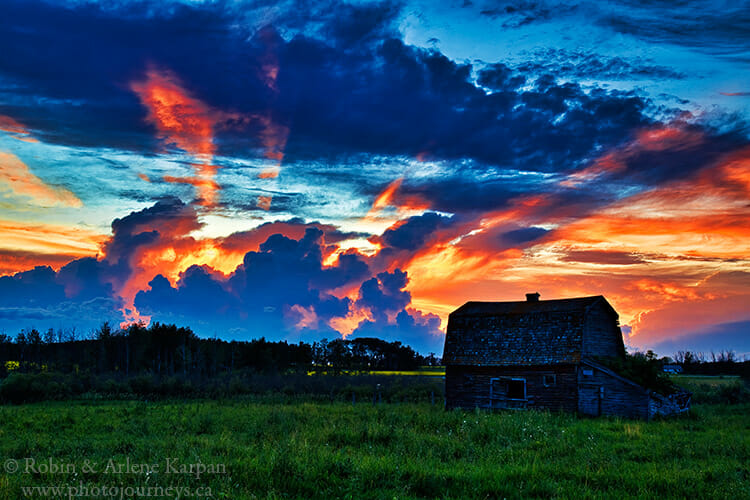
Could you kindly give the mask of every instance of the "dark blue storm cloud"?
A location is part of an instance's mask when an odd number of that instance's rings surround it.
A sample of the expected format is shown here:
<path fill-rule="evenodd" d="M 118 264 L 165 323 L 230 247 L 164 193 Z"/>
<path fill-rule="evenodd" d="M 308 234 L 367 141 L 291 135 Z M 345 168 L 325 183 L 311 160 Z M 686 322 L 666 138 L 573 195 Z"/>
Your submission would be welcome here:
<path fill-rule="evenodd" d="M 429 243 L 431 235 L 440 229 L 449 227 L 456 222 L 448 217 L 432 212 L 428 212 L 422 215 L 410 217 L 402 224 L 395 227 L 387 229 L 379 239 L 383 243 L 389 247 L 398 250 L 409 250 L 414 251 L 424 247 Z"/>
<path fill-rule="evenodd" d="M 275 25 L 252 30 L 237 25 L 233 10 L 222 2 L 190 5 L 176 4 L 161 9 L 138 3 L 108 8 L 91 3 L 63 5 L 27 0 L 7 2 L 0 25 L 0 44 L 17 47 L 22 53 L 0 55 L 0 77 L 18 86 L 0 111 L 21 119 L 48 141 L 154 150 L 153 131 L 144 123 L 144 112 L 128 84 L 142 77 L 148 63 L 167 68 L 188 82 L 194 94 L 214 108 L 244 114 L 264 113 L 290 129 L 285 161 L 365 153 L 413 156 L 426 151 L 436 158 L 473 160 L 482 164 L 507 166 L 522 164 L 526 170 L 569 170 L 598 148 L 614 145 L 632 128 L 651 122 L 644 113 L 648 103 L 632 93 L 586 92 L 575 84 L 558 84 L 548 77 L 529 82 L 522 75 L 506 76 L 508 69 L 499 65 L 481 70 L 480 81 L 490 89 L 489 93 L 474 84 L 472 65 L 454 62 L 437 51 L 405 45 L 394 25 L 399 10 L 390 3 L 359 5 L 330 3 L 336 14 L 294 29 L 286 27 L 303 21 L 299 12 L 291 12 Z M 219 150 L 229 153 L 258 144 L 254 132 L 239 122 L 220 133 Z M 264 64 L 279 67 L 274 89 L 266 85 Z M 65 122 L 64 133 L 55 125 Z"/>
<path fill-rule="evenodd" d="M 394 272 L 383 272 L 364 282 L 360 288 L 356 306 L 370 311 L 372 319 L 363 320 L 352 333 L 352 338 L 363 337 L 377 337 L 391 341 L 400 341 L 422 352 L 440 353 L 442 348 L 443 338 L 439 329 L 440 321 L 439 317 L 433 314 L 423 314 L 416 310 L 406 310 L 411 301 L 411 295 L 405 288 L 408 282 L 408 275 L 397 268 Z M 395 315 L 395 323 L 388 320 Z"/>
<path fill-rule="evenodd" d="M 382 272 L 371 278 L 368 266 L 360 255 L 341 255 L 335 267 L 322 266 L 322 231 L 310 227 L 301 239 L 296 240 L 277 234 L 270 236 L 257 252 L 247 252 L 243 263 L 226 279 L 206 267 L 193 266 L 184 272 L 174 288 L 165 277 L 158 276 L 149 283 L 150 289 L 138 293 L 135 304 L 141 313 L 150 315 L 156 321 L 187 322 L 200 332 L 229 331 L 235 337 L 255 338 L 260 337 L 316 340 L 322 336 L 339 335 L 328 323 L 335 318 L 344 318 L 354 310 L 366 311 L 372 319 L 362 321 L 354 332 L 353 336 L 375 336 L 392 340 L 398 339 L 423 352 L 439 352 L 440 337 L 438 317 L 410 309 L 411 295 L 405 288 L 408 282 L 407 274 L 399 269 L 389 272 Z M 331 291 L 341 287 L 360 283 L 357 301 L 334 296 Z M 306 313 L 314 313 L 314 318 L 307 323 L 300 323 Z"/>
<path fill-rule="evenodd" d="M 511 198 L 530 189 L 519 177 L 499 179 L 497 172 L 532 172 L 564 174 L 585 168 L 603 152 L 627 145 L 637 131 L 677 116 L 680 110 L 664 109 L 636 92 L 587 88 L 555 77 L 580 77 L 589 72 L 619 79 L 634 75 L 664 78 L 681 76 L 649 63 L 582 53 L 571 61 L 567 52 L 559 52 L 518 65 L 454 62 L 439 51 L 407 45 L 398 30 L 399 6 L 390 2 L 355 4 L 333 1 L 322 4 L 294 2 L 275 5 L 275 15 L 259 15 L 269 6 L 255 2 L 166 3 L 57 3 L 38 0 L 6 1 L 0 25 L 0 43 L 18 50 L 0 54 L 0 78 L 9 84 L 0 111 L 24 122 L 43 140 L 67 144 L 129 148 L 147 154 L 158 150 L 155 133 L 145 121 L 145 111 L 130 86 L 151 64 L 177 74 L 193 94 L 213 109 L 240 116 L 263 116 L 289 131 L 284 150 L 284 165 L 337 164 L 337 169 L 312 173 L 300 166 L 299 174 L 346 178 L 368 158 L 429 156 L 432 160 L 451 160 L 451 175 L 406 180 L 402 190 L 428 200 L 432 209 L 453 213 L 501 208 Z M 705 133 L 714 138 L 690 149 L 644 151 L 630 157 L 620 177 L 648 186 L 690 173 L 745 138 L 706 129 Z M 219 155 L 263 155 L 263 138 L 256 119 L 223 121 L 215 139 Z M 300 213 L 308 201 L 303 193 L 277 193 L 269 209 Z M 557 12 L 553 5 L 544 2 L 506 3 L 495 6 L 515 16 L 535 12 Z M 221 202 L 225 208 L 239 210 L 259 210 L 256 201 L 229 194 Z M 365 184 L 373 184 L 366 172 L 358 172 Z M 268 82 L 269 66 L 276 72 L 272 86 Z M 573 65 L 566 69 L 557 64 L 564 59 Z M 269 25 L 249 21 L 269 18 Z"/>
<path fill-rule="evenodd" d="M 153 316 L 155 320 L 193 324 L 196 331 L 215 329 L 222 331 L 233 331 L 248 338 L 260 337 L 275 338 L 294 329 L 295 323 L 291 308 L 296 307 L 314 311 L 321 325 L 332 318 L 346 316 L 349 311 L 350 299 L 333 296 L 331 291 L 344 286 L 357 284 L 370 277 L 369 267 L 360 256 L 352 254 L 341 255 L 336 266 L 323 267 L 323 231 L 316 227 L 309 227 L 298 241 L 279 234 L 271 234 L 257 251 L 249 251 L 241 264 L 227 279 L 205 266 L 193 266 L 183 272 L 175 288 L 160 274 L 149 283 L 150 289 L 139 292 L 135 299 L 135 305 L 141 313 Z"/>
<path fill-rule="evenodd" d="M 474 2 L 465 2 L 464 6 L 501 23 L 504 29 L 519 29 L 530 25 L 557 21 L 578 17 L 588 23 L 595 23 L 608 30 L 656 44 L 671 44 L 693 48 L 718 55 L 747 60 L 747 47 L 750 42 L 750 6 L 745 2 L 718 2 L 714 0 L 692 0 L 676 2 L 660 2 L 649 0 L 622 0 L 615 2 L 607 2 L 559 0 L 478 0 Z"/>
<path fill-rule="evenodd" d="M 516 245 L 531 242 L 538 239 L 547 234 L 549 230 L 539 227 L 529 227 L 525 228 L 520 228 L 503 233 L 501 236 L 502 241 L 511 245 Z"/>
<path fill-rule="evenodd" d="M 76 327 L 80 333 L 86 332 L 105 321 L 120 321 L 122 317 L 118 310 L 122 305 L 122 301 L 112 293 L 111 285 L 97 281 L 96 271 L 88 258 L 69 263 L 56 273 L 51 267 L 39 267 L 10 276 L 0 277 L 0 332 L 13 335 L 22 329 L 36 328 L 40 330 L 50 328 L 59 329 Z"/>
<path fill-rule="evenodd" d="M 575 3 L 553 2 L 542 0 L 523 0 L 519 1 L 497 0 L 488 0 L 480 3 L 480 14 L 495 19 L 502 19 L 504 28 L 516 28 L 535 23 L 548 21 L 552 19 L 576 13 L 579 9 Z"/>
<path fill-rule="evenodd" d="M 629 58 L 618 56 L 605 56 L 590 52 L 576 51 L 562 49 L 548 48 L 535 51 L 530 59 L 514 66 L 514 70 L 523 74 L 553 74 L 560 78 L 570 78 L 576 80 L 645 80 L 666 79 L 675 80 L 684 79 L 686 75 L 671 68 L 640 58 Z"/>
<path fill-rule="evenodd" d="M 694 0 L 687 2 L 680 2 L 680 13 L 674 16 L 673 4 L 641 0 L 629 0 L 617 9 L 602 9 L 599 23 L 620 33 L 640 38 L 653 43 L 666 43 L 693 47 L 706 52 L 748 61 L 747 47 L 750 42 L 750 6 L 745 2 L 717 2 L 713 0 Z"/>

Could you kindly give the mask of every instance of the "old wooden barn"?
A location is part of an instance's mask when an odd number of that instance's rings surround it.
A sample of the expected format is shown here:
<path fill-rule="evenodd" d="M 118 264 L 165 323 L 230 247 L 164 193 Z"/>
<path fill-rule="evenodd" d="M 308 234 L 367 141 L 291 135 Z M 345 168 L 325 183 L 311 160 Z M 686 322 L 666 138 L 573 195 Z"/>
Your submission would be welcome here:
<path fill-rule="evenodd" d="M 449 315 L 443 359 L 446 369 L 446 408 L 538 408 L 569 411 L 593 416 L 610 415 L 648 419 L 656 415 L 666 415 L 684 411 L 687 403 L 684 399 L 657 394 L 619 375 L 599 362 L 603 358 L 625 356 L 625 350 L 617 313 L 603 296 L 598 296 L 553 300 L 539 300 L 539 293 L 532 293 L 523 302 L 468 302 Z"/>

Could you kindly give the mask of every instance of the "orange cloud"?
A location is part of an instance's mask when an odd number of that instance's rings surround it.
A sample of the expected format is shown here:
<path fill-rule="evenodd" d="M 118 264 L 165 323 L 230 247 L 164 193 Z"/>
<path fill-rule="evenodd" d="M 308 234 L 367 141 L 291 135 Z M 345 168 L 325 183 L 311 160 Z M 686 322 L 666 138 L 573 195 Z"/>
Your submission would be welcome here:
<path fill-rule="evenodd" d="M 15 138 L 22 141 L 35 143 L 39 141 L 31 136 L 27 128 L 22 124 L 11 117 L 4 115 L 0 115 L 0 131 L 2 131 L 10 134 Z"/>
<path fill-rule="evenodd" d="M 395 192 L 401 185 L 404 179 L 402 176 L 393 181 L 376 197 L 370 210 L 365 217 L 370 219 L 385 207 L 390 205 Z"/>
<path fill-rule="evenodd" d="M 540 291 L 545 298 L 605 294 L 620 313 L 622 322 L 634 328 L 630 342 L 643 346 L 706 325 L 747 318 L 747 301 L 750 296 L 748 274 L 750 260 L 750 148 L 732 151 L 685 179 L 677 180 L 619 200 L 593 213 L 582 212 L 575 206 L 560 205 L 562 198 L 552 195 L 523 196 L 510 201 L 507 208 L 466 220 L 432 236 L 426 247 L 415 253 L 391 256 L 391 266 L 399 266 L 410 273 L 409 289 L 416 307 L 439 315 L 444 321 L 449 312 L 467 300 L 522 300 L 525 292 Z M 682 125 L 642 130 L 630 145 L 602 156 L 592 166 L 567 179 L 570 188 L 601 175 L 622 171 L 628 155 L 643 150 L 679 149 L 698 146 L 704 140 L 703 136 Z M 499 236 L 515 227 L 548 226 L 552 229 L 537 239 L 506 250 L 498 246 Z M 730 286 L 716 286 L 716 274 L 742 273 L 744 284 L 738 279 Z M 682 314 L 690 320 L 676 321 L 680 327 L 669 327 L 670 314 Z M 389 203 L 396 189 L 387 189 L 378 198 Z M 597 259 L 568 259 L 569 253 L 601 257 Z M 706 317 L 688 312 L 692 307 Z M 707 313 L 711 308 L 728 314 Z M 740 304 L 745 300 L 745 313 Z"/>
<path fill-rule="evenodd" d="M 262 125 L 263 129 L 261 133 L 261 141 L 265 149 L 264 156 L 268 159 L 277 161 L 279 167 L 284 157 L 284 153 L 289 131 L 287 127 L 278 123 L 270 114 L 265 116 L 257 115 L 254 118 Z"/>
<path fill-rule="evenodd" d="M 287 314 L 294 323 L 294 328 L 298 331 L 306 328 L 317 329 L 319 324 L 319 319 L 313 307 L 311 306 L 307 308 L 295 304 L 290 307 Z"/>
<path fill-rule="evenodd" d="M 28 131 L 25 126 L 11 117 L 3 115 L 0 115 L 0 131 L 7 132 L 13 134 L 28 134 Z"/>
<path fill-rule="evenodd" d="M 197 188 L 200 193 L 214 193 L 218 192 L 220 188 L 219 184 L 213 180 L 214 173 L 208 175 L 204 174 L 197 177 L 179 177 L 166 175 L 161 178 L 166 182 L 180 184 L 188 184 Z M 214 200 L 213 196 L 201 196 L 201 198 L 198 202 L 198 204 L 209 206 Z M 201 171 L 202 170 L 199 166 L 197 170 Z"/>
<path fill-rule="evenodd" d="M 124 276 L 110 276 L 110 284 L 123 300 L 124 305 L 123 309 L 126 319 L 125 324 L 142 320 L 147 323 L 150 319 L 140 315 L 134 305 L 136 293 L 147 288 L 149 281 L 159 273 L 171 279 L 176 279 L 179 272 L 189 267 L 191 255 L 200 254 L 202 242 L 189 235 L 202 227 L 194 207 L 181 205 L 165 217 L 152 217 L 132 218 L 126 222 L 115 220 L 112 225 L 116 235 L 107 240 L 102 246 L 103 258 L 111 263 L 127 262 L 130 272 Z M 142 234 L 151 236 L 137 245 L 129 241 L 134 237 Z M 173 248 L 173 257 L 168 251 Z"/>
<path fill-rule="evenodd" d="M 96 255 L 102 242 L 106 239 L 105 235 L 76 227 L 44 224 L 29 224 L 12 221 L 0 220 L 0 250 L 3 254 L 3 274 L 9 274 L 31 268 L 37 265 L 50 265 L 54 268 L 58 264 L 77 258 Z"/>
<path fill-rule="evenodd" d="M 180 235 L 166 233 L 153 243 L 139 247 L 128 257 L 132 271 L 124 281 L 112 283 L 113 287 L 122 299 L 125 305 L 122 310 L 126 318 L 123 324 L 128 324 L 141 321 L 148 323 L 150 318 L 141 314 L 134 305 L 135 298 L 138 292 L 148 288 L 148 284 L 158 273 L 164 276 L 175 286 L 181 273 L 193 265 L 209 265 L 215 269 L 223 269 L 229 272 L 238 266 L 242 259 L 224 259 L 224 255 L 220 248 L 215 247 L 210 240 L 198 240 L 186 235 L 188 231 L 183 231 Z"/>
<path fill-rule="evenodd" d="M 626 160 L 636 154 L 646 151 L 677 151 L 699 146 L 705 139 L 703 134 L 695 130 L 690 129 L 685 122 L 678 120 L 668 125 L 660 125 L 640 130 L 636 135 L 634 139 L 623 146 L 605 154 L 593 161 L 590 166 L 571 174 L 559 184 L 564 187 L 575 188 L 581 184 L 595 180 L 601 176 L 621 172 L 626 169 Z"/>
<path fill-rule="evenodd" d="M 12 275 L 39 266 L 49 266 L 56 270 L 78 257 L 81 257 L 76 255 L 37 253 L 27 252 L 12 250 L 0 250 L 0 276 Z"/>
<path fill-rule="evenodd" d="M 215 153 L 214 134 L 219 123 L 230 119 L 231 115 L 216 111 L 200 100 L 194 97 L 174 74 L 167 70 L 151 67 L 146 71 L 145 80 L 130 83 L 130 87 L 137 94 L 143 105 L 148 110 L 147 121 L 156 127 L 159 135 L 166 144 L 173 145 L 194 156 L 199 162 L 194 164 L 196 180 L 193 184 L 197 187 L 201 203 L 207 206 L 213 206 L 217 200 L 217 186 L 214 180 L 216 169 L 212 164 Z"/>
<path fill-rule="evenodd" d="M 254 118 L 263 126 L 260 136 L 261 141 L 265 150 L 264 155 L 266 159 L 273 160 L 278 164 L 263 169 L 258 175 L 258 179 L 273 179 L 278 178 L 280 172 L 289 131 L 288 128 L 274 121 L 270 115 L 267 116 L 257 115 Z M 270 207 L 271 196 L 259 197 L 259 206 L 266 210 Z"/>
<path fill-rule="evenodd" d="M 214 154 L 213 130 L 220 115 L 201 101 L 191 96 L 176 76 L 167 70 L 161 70 L 151 67 L 146 72 L 146 80 L 131 83 L 131 87 L 148 111 L 147 120 L 156 127 L 162 139 L 201 159 L 210 161 Z"/>
<path fill-rule="evenodd" d="M 696 287 L 692 287 L 682 286 L 676 283 L 672 283 L 644 278 L 634 282 L 630 287 L 642 293 L 644 297 L 650 300 L 657 298 L 668 302 L 677 301 L 701 299 L 711 299 L 716 298 L 713 294 L 707 293 L 701 294 Z"/>
<path fill-rule="evenodd" d="M 689 129 L 686 123 L 677 121 L 671 124 L 657 126 L 641 130 L 637 133 L 635 142 L 630 145 L 626 150 L 629 154 L 635 150 L 658 151 L 662 151 L 669 150 L 676 151 L 697 146 L 705 140 L 704 135 L 700 132 Z"/>
<path fill-rule="evenodd" d="M 370 263 L 376 270 L 401 268 L 408 272 L 410 279 L 407 289 L 412 293 L 414 305 L 420 309 L 438 315 L 444 324 L 448 313 L 463 302 L 470 300 L 514 300 L 516 295 L 504 297 L 501 289 L 508 288 L 503 282 L 515 268 L 524 268 L 525 251 L 518 248 L 500 248 L 498 235 L 526 223 L 530 225 L 541 215 L 548 212 L 554 201 L 551 197 L 539 196 L 521 196 L 509 202 L 508 208 L 484 214 L 452 224 L 436 231 L 424 242 L 424 246 L 416 252 L 391 249 L 385 263 L 376 255 Z M 405 219 L 392 224 L 391 230 L 403 224 Z"/>
<path fill-rule="evenodd" d="M 259 180 L 260 179 L 272 179 L 277 178 L 280 172 L 280 168 L 278 167 L 270 167 L 265 169 L 258 175 Z"/>
<path fill-rule="evenodd" d="M 265 151 L 263 156 L 267 159 L 276 161 L 276 165 L 264 168 L 258 176 L 259 179 L 274 179 L 279 176 L 289 133 L 289 128 L 276 121 L 270 111 L 264 115 L 260 114 L 253 117 L 263 126 L 260 136 Z M 260 31 L 259 35 L 264 44 L 266 49 L 261 59 L 260 77 L 265 83 L 271 95 L 271 100 L 275 100 L 279 92 L 277 81 L 280 70 L 278 54 L 280 40 L 275 30 L 268 28 Z M 259 207 L 266 209 L 270 208 L 271 196 L 267 199 L 259 200 Z"/>
<path fill-rule="evenodd" d="M 702 330 L 710 329 L 714 325 L 737 321 L 750 320 L 750 312 L 746 306 L 750 301 L 750 293 L 746 283 L 750 276 L 746 274 L 737 277 L 745 282 L 745 284 L 733 283 L 732 273 L 719 273 L 697 288 L 698 295 L 687 296 L 682 299 L 659 303 L 639 313 L 632 323 L 634 332 L 631 338 L 633 344 L 644 346 L 668 339 L 673 339 Z M 727 346 L 716 345 L 717 350 Z"/>
<path fill-rule="evenodd" d="M 218 168 L 213 162 L 216 153 L 215 136 L 218 129 L 224 126 L 254 122 L 260 125 L 259 138 L 264 150 L 264 157 L 278 163 L 265 169 L 259 174 L 259 178 L 269 179 L 278 177 L 289 131 L 287 127 L 275 121 L 270 114 L 256 114 L 248 116 L 216 110 L 194 96 L 173 72 L 152 66 L 147 69 L 144 80 L 131 82 L 130 87 L 138 96 L 142 104 L 148 111 L 146 120 L 156 128 L 158 135 L 166 145 L 176 147 L 195 157 L 197 162 L 193 164 L 195 178 L 189 182 L 183 177 L 166 176 L 165 181 L 170 182 L 188 183 L 196 186 L 202 206 L 214 207 L 218 197 L 219 187 L 215 180 Z M 269 77 L 278 74 L 270 68 L 268 73 Z M 268 82 L 275 82 L 275 78 Z"/>
<path fill-rule="evenodd" d="M 375 199 L 370 209 L 363 219 L 364 222 L 387 221 L 391 221 L 392 224 L 398 224 L 404 222 L 403 217 L 407 217 L 429 209 L 430 204 L 418 196 L 396 195 L 404 180 L 403 176 L 391 182 Z M 386 217 L 382 215 L 383 209 L 390 206 L 395 208 L 395 214 L 391 214 Z"/>
<path fill-rule="evenodd" d="M 736 152 L 726 155 L 718 167 L 718 176 L 713 176 L 703 181 L 708 183 L 712 182 L 716 183 L 718 188 L 724 191 L 724 195 L 728 197 L 732 197 L 738 200 L 750 198 L 750 148 L 745 148 Z"/>
<path fill-rule="evenodd" d="M 750 148 L 726 155 L 714 165 L 700 172 L 691 178 L 672 182 L 646 192 L 623 199 L 597 214 L 575 222 L 559 230 L 559 237 L 574 242 L 593 242 L 609 241 L 658 253 L 727 258 L 747 258 L 750 254 L 750 206 L 747 202 L 750 197 Z"/>
<path fill-rule="evenodd" d="M 265 210 L 269 210 L 271 205 L 272 200 L 272 196 L 258 196 L 257 201 L 257 206 L 262 209 Z"/>
<path fill-rule="evenodd" d="M 604 174 L 613 173 L 624 170 L 626 167 L 625 165 L 616 153 L 609 153 L 594 161 L 592 165 L 570 175 L 564 180 L 560 184 L 565 187 L 575 187 L 581 184 L 595 179 Z"/>
<path fill-rule="evenodd" d="M 328 324 L 332 328 L 341 333 L 343 338 L 348 337 L 359 325 L 363 320 L 372 320 L 371 312 L 366 309 L 355 307 L 351 307 L 346 317 L 335 317 L 329 320 Z M 352 298 L 356 298 L 356 290 L 354 294 Z"/>
<path fill-rule="evenodd" d="M 83 202 L 67 189 L 48 185 L 30 171 L 28 167 L 17 157 L 10 153 L 0 152 L 0 184 L 4 184 L 12 193 L 31 198 L 34 204 L 45 206 L 55 205 L 60 206 L 81 207 Z"/>

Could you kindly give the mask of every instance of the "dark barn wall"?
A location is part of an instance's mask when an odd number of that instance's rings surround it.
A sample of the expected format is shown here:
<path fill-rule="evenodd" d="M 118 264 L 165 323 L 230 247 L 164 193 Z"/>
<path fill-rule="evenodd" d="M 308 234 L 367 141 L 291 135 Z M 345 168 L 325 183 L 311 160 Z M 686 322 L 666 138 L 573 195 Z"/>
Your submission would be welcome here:
<path fill-rule="evenodd" d="M 583 357 L 612 357 L 621 356 L 625 353 L 621 330 L 617 323 L 617 319 L 613 312 L 602 302 L 600 302 L 590 307 L 587 312 L 584 327 Z"/>
<path fill-rule="evenodd" d="M 446 408 L 463 408 L 472 409 L 476 407 L 490 408 L 490 386 L 492 378 L 507 377 L 524 378 L 526 382 L 527 403 L 523 406 L 530 408 L 571 411 L 577 411 L 577 374 L 575 365 L 563 365 L 508 367 L 447 365 L 446 370 L 445 386 Z M 550 386 L 544 386 L 544 375 L 555 375 L 555 383 Z"/>
<path fill-rule="evenodd" d="M 582 311 L 533 313 L 532 314 L 492 315 L 477 315 L 473 316 L 453 315 L 449 317 L 445 348 L 445 352 L 457 363 L 483 365 L 497 364 L 500 359 L 504 365 L 539 365 L 555 363 L 576 363 L 581 360 L 580 344 L 581 346 L 584 319 Z"/>
<path fill-rule="evenodd" d="M 645 389 L 631 384 L 598 369 L 584 365 L 579 368 L 578 383 L 579 383 L 578 408 L 580 413 L 595 416 L 599 414 L 645 419 L 649 419 L 649 396 Z M 584 375 L 586 369 L 594 373 L 590 376 Z"/>

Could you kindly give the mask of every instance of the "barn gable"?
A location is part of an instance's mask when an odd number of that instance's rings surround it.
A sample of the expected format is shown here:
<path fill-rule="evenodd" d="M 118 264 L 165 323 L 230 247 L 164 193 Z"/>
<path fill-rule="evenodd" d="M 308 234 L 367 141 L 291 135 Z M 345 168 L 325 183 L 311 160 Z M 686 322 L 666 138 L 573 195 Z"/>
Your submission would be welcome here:
<path fill-rule="evenodd" d="M 540 301 L 537 294 L 530 294 L 525 302 L 468 302 L 449 315 L 443 361 L 447 365 L 500 366 L 532 366 L 580 363 L 584 357 L 615 356 L 624 355 L 624 346 L 618 322 L 618 315 L 604 297 L 600 296 Z"/>

